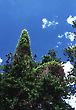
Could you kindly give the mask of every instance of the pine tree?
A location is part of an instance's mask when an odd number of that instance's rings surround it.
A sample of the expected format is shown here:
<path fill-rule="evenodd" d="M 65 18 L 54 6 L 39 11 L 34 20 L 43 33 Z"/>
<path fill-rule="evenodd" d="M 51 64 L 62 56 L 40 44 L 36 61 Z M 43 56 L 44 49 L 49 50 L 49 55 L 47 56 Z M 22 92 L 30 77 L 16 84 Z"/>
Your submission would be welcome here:
<path fill-rule="evenodd" d="M 21 34 L 20 39 L 18 42 L 17 47 L 16 45 L 16 50 L 14 54 L 14 57 L 12 63 L 13 67 L 12 65 L 13 69 L 13 74 L 16 74 L 17 76 L 21 76 L 22 73 L 22 75 L 28 71 L 31 71 L 33 65 L 32 62 L 32 58 L 30 46 L 29 37 L 27 30 L 24 29 Z"/>
<path fill-rule="evenodd" d="M 8 72 L 5 71 L 3 75 L 0 75 L 0 106 L 1 110 L 73 110 L 68 104 L 67 105 L 63 99 L 63 97 L 67 95 L 67 83 L 64 79 L 64 72 L 60 62 L 54 60 L 54 57 L 53 58 L 53 60 L 49 60 L 48 62 L 41 63 L 36 67 L 34 69 L 33 63 L 30 46 L 29 38 L 28 34 L 26 30 L 23 30 L 19 41 L 17 45 L 16 50 L 14 54 L 14 56 L 11 62 L 11 70 Z M 51 55 L 50 52 L 49 54 Z M 61 79 L 62 77 L 62 81 Z"/>
<path fill-rule="evenodd" d="M 64 55 L 67 56 L 67 60 L 70 61 L 72 64 L 73 65 L 73 68 L 69 75 L 68 75 L 69 82 L 68 83 L 70 83 L 69 85 L 69 92 L 70 92 L 70 94 L 73 94 L 74 95 L 76 93 L 76 45 L 69 46 L 66 48 L 64 49 Z M 76 21 L 73 21 L 73 25 L 72 26 L 73 28 L 76 28 Z M 74 37 L 76 39 L 76 32 L 74 32 Z M 74 85 L 71 86 L 71 83 L 74 83 Z M 70 82 L 72 82 L 70 83 Z"/>

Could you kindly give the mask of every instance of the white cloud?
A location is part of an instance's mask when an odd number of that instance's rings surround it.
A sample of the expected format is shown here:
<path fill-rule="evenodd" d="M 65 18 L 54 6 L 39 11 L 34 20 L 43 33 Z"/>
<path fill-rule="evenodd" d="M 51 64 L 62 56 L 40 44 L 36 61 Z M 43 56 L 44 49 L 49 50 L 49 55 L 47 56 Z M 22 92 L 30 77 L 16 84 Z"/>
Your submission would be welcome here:
<path fill-rule="evenodd" d="M 72 68 L 73 70 L 73 65 L 69 62 L 71 61 L 68 61 L 64 64 L 62 65 L 65 67 L 63 67 L 65 74 L 66 78 L 69 74 L 68 72 L 71 72 Z M 76 110 L 76 99 L 76 95 L 72 95 L 71 94 L 70 99 L 65 99 L 66 103 L 67 103 L 71 106 L 73 107 L 71 108 L 75 108 L 75 110 Z M 73 81 L 73 83 L 72 86 L 74 83 Z"/>
<path fill-rule="evenodd" d="M 67 23 L 73 25 L 73 21 L 76 21 L 76 16 L 72 17 L 71 15 L 67 18 L 66 22 L 67 20 Z"/>
<path fill-rule="evenodd" d="M 75 37 L 75 34 L 70 32 L 65 32 L 64 34 L 66 38 L 71 40 L 71 42 L 74 41 Z"/>
<path fill-rule="evenodd" d="M 59 41 L 59 42 L 56 43 L 59 45 L 61 45 L 63 43 Z"/>
<path fill-rule="evenodd" d="M 49 21 L 47 26 L 50 27 L 50 26 L 54 26 L 58 24 L 58 22 L 54 21 Z"/>
<path fill-rule="evenodd" d="M 71 61 L 67 61 L 67 62 L 63 64 L 62 63 L 65 74 L 66 78 L 69 74 L 68 72 L 71 72 L 72 68 L 73 70 L 73 65 L 69 62 Z M 76 95 L 72 95 L 71 94 L 70 99 L 64 99 L 66 102 L 67 103 L 71 106 L 73 107 L 71 108 L 75 108 L 75 110 L 76 110 L 76 99 Z M 74 83 L 73 81 L 72 86 Z"/>
<path fill-rule="evenodd" d="M 42 19 L 43 25 L 42 23 L 42 28 L 46 28 L 47 23 L 48 25 L 48 20 L 45 18 Z"/>
<path fill-rule="evenodd" d="M 57 48 L 60 46 L 56 45 L 56 49 Z"/>
<path fill-rule="evenodd" d="M 69 62 L 71 61 L 68 61 L 64 64 L 62 65 L 65 67 L 63 67 L 65 74 L 66 78 L 69 74 L 69 71 L 70 73 L 73 68 L 73 65 Z M 75 110 L 76 110 L 76 99 L 76 95 L 72 95 L 71 94 L 70 99 L 65 99 L 66 103 L 67 103 L 71 106 L 73 107 L 71 108 L 75 108 Z M 73 83 L 72 86 L 74 83 L 73 81 Z"/>
<path fill-rule="evenodd" d="M 72 98 L 68 99 L 65 99 L 66 103 L 67 103 L 73 107 L 74 109 L 75 107 L 75 110 L 76 110 L 76 99 L 76 95 L 71 95 L 70 97 Z"/>
<path fill-rule="evenodd" d="M 0 65 L 3 61 L 0 57 Z"/>
<path fill-rule="evenodd" d="M 45 29 L 46 27 L 55 26 L 59 23 L 55 21 L 56 20 L 50 21 L 45 18 L 43 18 L 42 21 L 43 25 L 42 23 L 42 28 Z"/>
<path fill-rule="evenodd" d="M 71 47 L 74 46 L 73 43 L 68 43 L 69 48 L 71 45 Z"/>
<path fill-rule="evenodd" d="M 69 74 L 69 71 L 70 73 L 73 68 L 73 65 L 69 62 L 71 61 L 67 61 L 67 62 L 63 64 L 63 68 L 65 73 L 66 78 Z"/>
<path fill-rule="evenodd" d="M 60 42 L 57 42 L 56 48 L 57 48 L 63 43 L 59 41 Z"/>
<path fill-rule="evenodd" d="M 58 35 L 58 38 L 63 38 L 64 35 Z"/>

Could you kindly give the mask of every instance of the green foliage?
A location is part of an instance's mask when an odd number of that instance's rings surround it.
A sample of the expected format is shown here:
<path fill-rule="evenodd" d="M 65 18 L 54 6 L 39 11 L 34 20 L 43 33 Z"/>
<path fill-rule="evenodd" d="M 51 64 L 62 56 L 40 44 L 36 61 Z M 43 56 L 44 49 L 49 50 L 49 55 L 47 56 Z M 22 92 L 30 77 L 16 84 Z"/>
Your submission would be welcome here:
<path fill-rule="evenodd" d="M 75 62 L 76 60 L 76 45 L 74 46 L 70 46 L 64 49 L 64 50 L 65 53 L 64 53 L 67 57 L 68 55 L 68 60 L 72 62 Z"/>
<path fill-rule="evenodd" d="M 69 83 L 69 87 L 71 83 L 74 83 L 76 85 L 76 45 L 73 45 L 73 46 L 69 46 L 67 48 L 64 49 L 64 55 L 67 56 L 67 60 L 69 60 L 72 64 L 73 65 L 73 68 L 68 77 L 68 83 Z M 75 94 L 76 90 L 75 90 L 76 88 L 73 87 L 70 89 L 70 94 L 72 94 L 72 93 Z M 76 28 L 76 21 L 73 21 L 73 25 L 72 26 L 73 28 Z M 75 36 L 74 37 L 76 39 L 76 32 L 74 32 L 74 34 Z M 75 92 L 74 91 L 75 91 Z"/>
<path fill-rule="evenodd" d="M 43 60 L 45 61 L 43 62 L 39 62 L 39 65 L 35 65 L 35 63 L 32 58 L 30 47 L 29 39 L 28 34 L 26 30 L 23 30 L 15 52 L 13 57 L 10 63 L 8 61 L 5 66 L 4 64 L 5 69 L 4 70 L 4 74 L 0 74 L 0 109 L 3 110 L 73 110 L 70 106 L 65 103 L 62 98 L 67 95 L 67 84 L 65 80 L 64 79 L 64 72 L 60 62 L 55 59 L 57 59 L 54 50 L 50 51 L 49 51 L 48 55 L 50 58 L 51 59 L 49 60 L 46 59 L 50 59 L 48 58 L 45 59 L 48 61 Z M 11 59 L 10 54 L 8 54 L 7 59 L 8 57 L 7 61 Z M 10 66 L 11 65 L 11 68 L 9 68 Z M 8 65 L 9 63 L 10 65 Z"/>
<path fill-rule="evenodd" d="M 41 75 L 49 73 L 56 76 L 57 77 L 61 79 L 62 82 L 63 80 L 65 75 L 64 72 L 63 67 L 60 65 L 62 64 L 56 61 L 50 61 L 52 62 L 48 62 L 38 66 L 37 68 L 33 69 L 34 72 L 38 74 L 36 75 L 39 75 L 43 74 Z"/>
<path fill-rule="evenodd" d="M 24 29 L 21 34 L 20 39 L 16 47 L 16 51 L 15 54 L 24 55 L 25 56 L 26 55 L 31 56 L 31 52 L 30 48 L 29 37 L 27 30 Z"/>
<path fill-rule="evenodd" d="M 32 58 L 30 46 L 29 40 L 29 36 L 27 31 L 25 30 L 23 30 L 19 41 L 17 45 L 16 50 L 14 54 L 14 56 L 12 62 L 12 70 L 13 74 L 17 77 L 24 76 L 25 72 L 27 73 L 27 72 L 31 71 L 31 70 L 33 66 Z"/>
<path fill-rule="evenodd" d="M 73 69 L 71 73 L 72 76 L 73 74 L 76 78 L 76 44 L 75 46 L 71 46 L 64 49 L 65 53 L 65 54 L 68 58 L 69 61 L 72 62 L 74 68 Z"/>
<path fill-rule="evenodd" d="M 48 52 L 48 54 L 43 56 L 42 60 L 42 64 L 47 62 L 54 61 L 61 62 L 59 58 L 57 58 L 56 51 L 54 49 L 50 49 Z"/>
<path fill-rule="evenodd" d="M 76 21 L 73 21 L 73 23 L 72 27 L 75 28 L 76 28 Z"/>

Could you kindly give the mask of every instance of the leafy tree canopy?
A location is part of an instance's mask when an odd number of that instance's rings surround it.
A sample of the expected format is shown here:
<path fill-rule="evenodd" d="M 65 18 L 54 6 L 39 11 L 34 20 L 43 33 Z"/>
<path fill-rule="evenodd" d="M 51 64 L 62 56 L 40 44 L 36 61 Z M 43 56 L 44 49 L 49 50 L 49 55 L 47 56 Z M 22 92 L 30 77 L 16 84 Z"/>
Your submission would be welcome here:
<path fill-rule="evenodd" d="M 51 50 L 49 51 L 47 56 L 43 58 L 41 62 L 39 62 L 38 66 L 34 61 L 32 57 L 30 46 L 30 43 L 28 33 L 26 30 L 23 30 L 21 34 L 21 36 L 18 43 L 16 47 L 16 50 L 12 56 L 12 54 L 8 54 L 7 57 L 8 58 L 5 65 L 4 66 L 4 73 L 2 74 L 0 74 L 0 109 L 3 110 L 74 110 L 62 99 L 67 96 L 68 92 L 67 86 L 67 82 L 65 79 L 65 74 L 60 60 L 56 57 L 56 53 L 55 50 Z"/>

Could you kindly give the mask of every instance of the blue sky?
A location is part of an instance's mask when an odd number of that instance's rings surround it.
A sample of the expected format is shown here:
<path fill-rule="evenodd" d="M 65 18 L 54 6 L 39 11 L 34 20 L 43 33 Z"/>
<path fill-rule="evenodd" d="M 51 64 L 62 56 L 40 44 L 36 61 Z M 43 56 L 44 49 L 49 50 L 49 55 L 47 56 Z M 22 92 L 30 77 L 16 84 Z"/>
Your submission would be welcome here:
<path fill-rule="evenodd" d="M 67 45 L 67 43 L 69 43 L 71 42 L 63 37 L 63 39 L 60 39 L 56 36 L 61 35 L 68 31 L 73 31 L 72 27 L 66 22 L 67 17 L 71 16 L 70 15 L 74 16 L 76 15 L 75 8 L 76 1 L 75 0 L 71 1 L 73 0 L 68 1 L 70 0 L 37 0 L 39 1 L 33 0 L 10 0 L 4 1 L 6 0 L 0 0 L 0 57 L 3 58 L 8 52 L 12 52 L 14 51 L 18 40 L 20 36 L 21 30 L 25 28 L 28 30 L 31 41 L 31 47 L 34 55 L 35 53 L 38 55 L 38 59 L 40 59 L 42 56 L 43 55 L 47 53 L 48 49 L 53 48 L 54 48 L 61 51 L 63 47 Z M 55 21 L 59 23 L 59 24 L 55 26 L 51 26 L 47 27 L 44 29 L 42 29 L 42 19 L 45 18 L 49 21 Z M 57 45 L 59 45 L 59 48 L 58 49 L 56 47 L 58 42 L 60 42 L 62 43 Z"/>
<path fill-rule="evenodd" d="M 46 54 L 49 49 L 54 48 L 59 51 L 59 56 L 63 55 L 61 53 L 63 48 L 69 45 L 71 45 L 75 44 L 76 41 L 73 41 L 74 36 L 73 33 L 75 31 L 71 26 L 71 22 L 72 20 L 76 20 L 76 0 L 0 0 L 0 56 L 3 60 L 4 62 L 5 58 L 5 55 L 10 52 L 14 52 L 15 48 L 21 33 L 22 29 L 24 29 L 24 28 L 28 30 L 31 42 L 31 47 L 33 55 L 36 53 L 38 57 L 38 60 L 40 60 L 42 56 L 42 55 Z M 0 61 L 1 63 L 1 58 Z"/>

